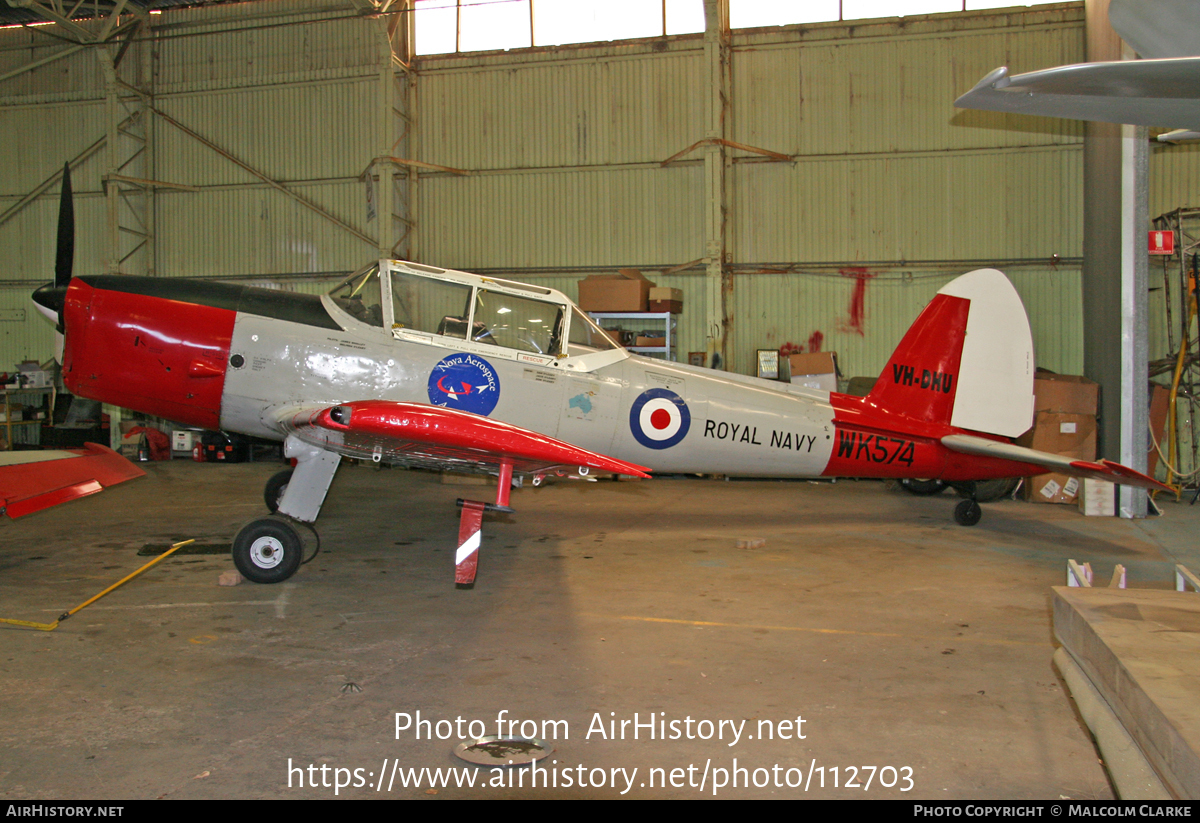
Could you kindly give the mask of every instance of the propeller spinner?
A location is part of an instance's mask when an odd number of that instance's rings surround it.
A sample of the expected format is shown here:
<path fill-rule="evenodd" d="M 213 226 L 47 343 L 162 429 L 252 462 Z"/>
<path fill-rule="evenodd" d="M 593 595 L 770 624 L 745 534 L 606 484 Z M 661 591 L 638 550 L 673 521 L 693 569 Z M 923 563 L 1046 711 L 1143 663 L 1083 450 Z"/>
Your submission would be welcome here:
<path fill-rule="evenodd" d="M 65 163 L 62 175 L 62 183 L 57 234 L 57 243 L 54 281 L 38 288 L 33 295 L 33 299 L 41 312 L 55 323 L 58 331 L 63 332 L 62 311 L 65 300 L 66 291 L 72 276 L 74 248 L 75 225 L 69 163 Z"/>

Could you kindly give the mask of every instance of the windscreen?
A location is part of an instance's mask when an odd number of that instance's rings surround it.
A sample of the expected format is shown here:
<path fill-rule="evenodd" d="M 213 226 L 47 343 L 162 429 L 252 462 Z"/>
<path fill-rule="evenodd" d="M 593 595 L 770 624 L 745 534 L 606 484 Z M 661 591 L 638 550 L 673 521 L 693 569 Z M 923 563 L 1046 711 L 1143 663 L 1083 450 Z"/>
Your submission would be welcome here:
<path fill-rule="evenodd" d="M 332 289 L 329 294 L 335 304 L 359 321 L 377 327 L 383 327 L 383 319 L 378 264 L 373 264 L 365 269 L 361 269 L 348 277 Z"/>
<path fill-rule="evenodd" d="M 621 348 L 589 317 L 577 308 L 572 307 L 568 353 L 573 356 Z"/>

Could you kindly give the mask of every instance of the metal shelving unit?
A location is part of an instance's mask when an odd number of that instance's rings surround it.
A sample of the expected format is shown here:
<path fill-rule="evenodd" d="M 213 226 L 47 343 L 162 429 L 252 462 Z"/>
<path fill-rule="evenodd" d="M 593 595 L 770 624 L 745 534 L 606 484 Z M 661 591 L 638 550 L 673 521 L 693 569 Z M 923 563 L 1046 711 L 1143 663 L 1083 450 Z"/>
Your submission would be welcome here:
<path fill-rule="evenodd" d="M 14 450 L 14 428 L 33 425 L 40 427 L 46 420 L 31 420 L 13 421 L 12 416 L 11 399 L 13 395 L 39 395 L 50 394 L 50 407 L 53 411 L 55 392 L 54 387 L 36 388 L 26 388 L 0 389 L 3 393 L 3 401 L 5 436 L 5 450 Z M 21 442 L 30 445 L 37 445 L 41 438 L 36 436 Z M 35 435 L 40 434 L 36 430 Z"/>
<path fill-rule="evenodd" d="M 629 346 L 627 350 L 640 354 L 657 357 L 672 361 L 677 361 L 676 338 L 677 315 L 667 312 L 588 312 L 589 316 L 606 330 L 611 330 L 619 325 L 613 321 L 637 321 L 638 331 L 662 328 L 664 332 L 664 344 L 660 346 Z"/>

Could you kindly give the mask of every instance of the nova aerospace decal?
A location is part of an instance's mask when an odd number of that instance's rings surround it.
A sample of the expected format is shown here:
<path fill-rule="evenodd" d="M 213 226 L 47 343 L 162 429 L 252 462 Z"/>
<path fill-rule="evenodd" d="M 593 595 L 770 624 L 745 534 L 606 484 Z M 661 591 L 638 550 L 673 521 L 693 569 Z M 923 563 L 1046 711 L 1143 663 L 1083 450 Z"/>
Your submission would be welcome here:
<path fill-rule="evenodd" d="M 499 376 L 491 364 L 479 356 L 467 353 L 460 353 L 445 357 L 432 369 L 427 385 L 428 397 L 432 404 L 486 416 L 494 410 L 499 400 L 500 392 Z"/>

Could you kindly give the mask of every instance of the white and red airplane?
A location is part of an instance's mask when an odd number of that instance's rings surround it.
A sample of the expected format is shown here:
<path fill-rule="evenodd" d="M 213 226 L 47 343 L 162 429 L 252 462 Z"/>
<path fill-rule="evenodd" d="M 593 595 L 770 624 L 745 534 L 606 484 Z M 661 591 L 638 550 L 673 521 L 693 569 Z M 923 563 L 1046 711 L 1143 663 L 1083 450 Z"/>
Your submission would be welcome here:
<path fill-rule="evenodd" d="M 280 440 L 296 468 L 272 477 L 264 493 L 272 514 L 249 522 L 233 540 L 233 560 L 245 578 L 266 584 L 286 580 L 300 567 L 303 544 L 296 523 L 314 523 L 343 455 L 396 465 L 449 468 L 499 475 L 495 503 L 464 501 L 455 582 L 472 584 L 484 508 L 509 510 L 510 487 L 528 476 L 536 485 L 546 473 L 714 473 L 734 476 L 936 478 L 972 491 L 974 481 L 1055 471 L 1151 488 L 1167 488 L 1145 475 L 1106 460 L 1080 461 L 1015 446 L 1010 440 L 1030 428 L 1034 407 L 1032 338 L 1022 302 L 1004 274 L 987 268 L 963 275 L 941 289 L 902 339 L 869 396 L 856 397 L 637 356 L 621 348 L 559 291 L 413 263 L 383 259 L 353 274 L 322 297 L 206 281 L 117 275 L 70 277 L 70 250 L 61 241 L 56 281 L 36 291 L 34 300 L 65 334 L 63 381 L 72 393 L 194 426 Z M 972 526 L 981 516 L 974 497 L 958 503 L 956 521 Z M 71 235 L 60 217 L 60 238 Z"/>

